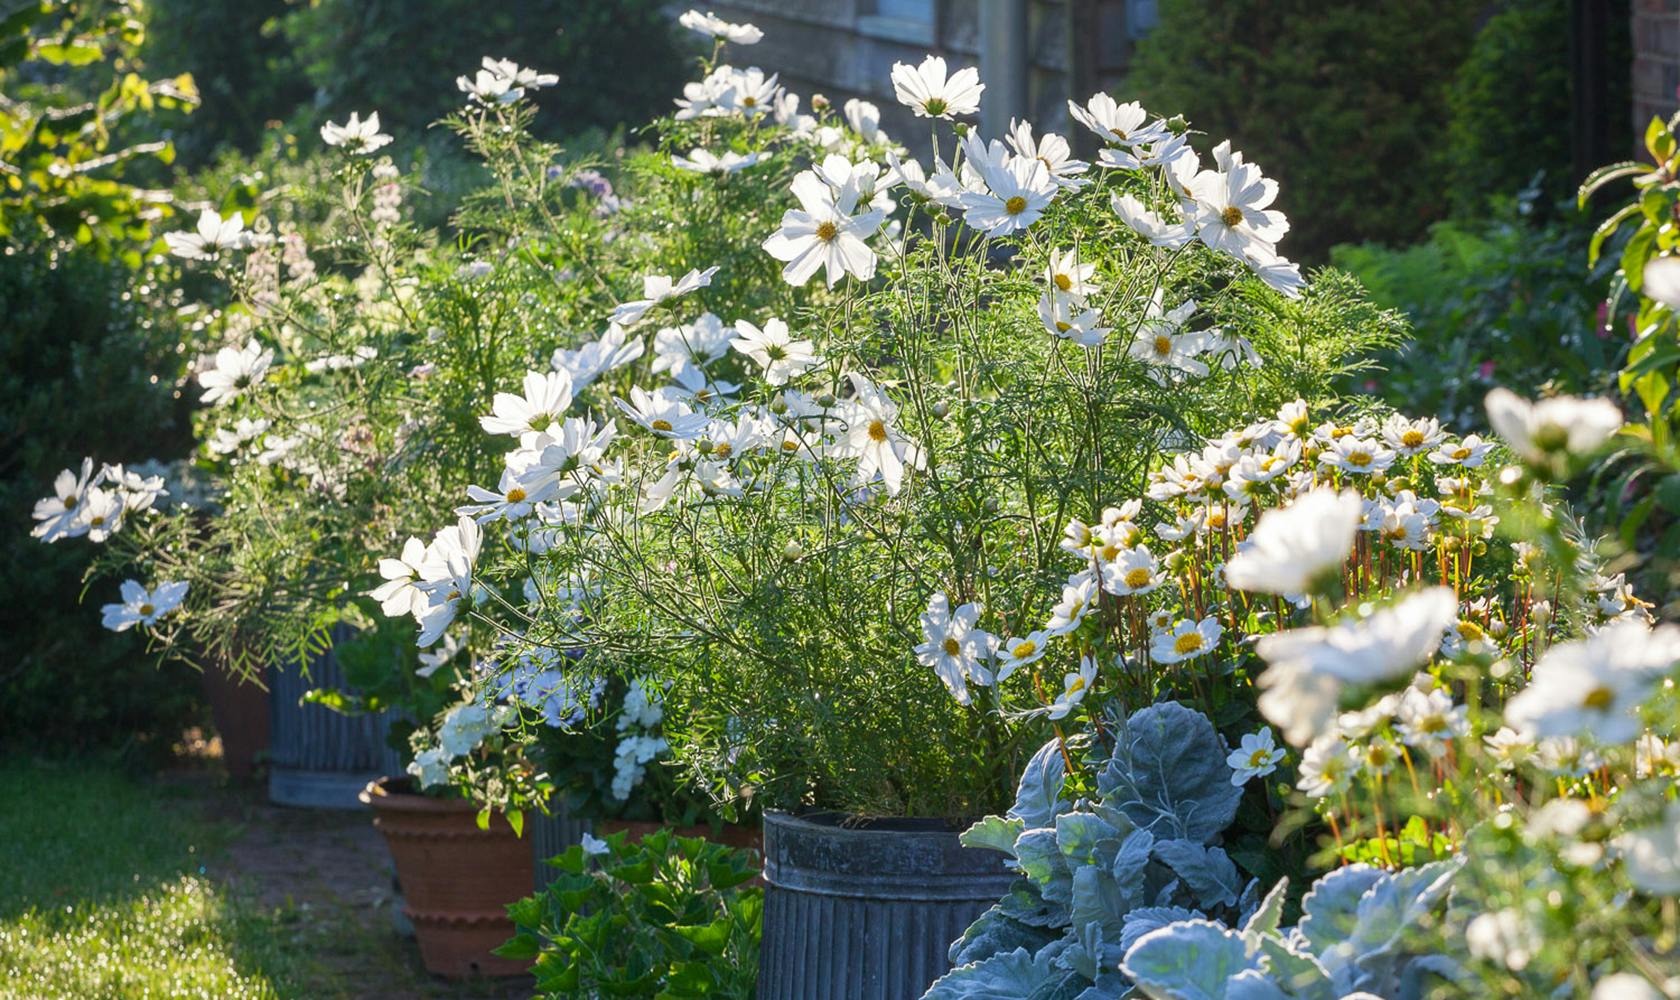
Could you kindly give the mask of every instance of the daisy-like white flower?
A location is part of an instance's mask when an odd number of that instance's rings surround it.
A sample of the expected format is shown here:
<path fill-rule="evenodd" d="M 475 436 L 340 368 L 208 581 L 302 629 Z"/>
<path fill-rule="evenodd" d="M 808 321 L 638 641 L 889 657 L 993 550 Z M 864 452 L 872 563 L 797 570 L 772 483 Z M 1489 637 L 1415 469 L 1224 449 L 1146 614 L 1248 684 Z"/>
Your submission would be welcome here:
<path fill-rule="evenodd" d="M 814 344 L 809 340 L 797 340 L 793 338 L 785 322 L 779 318 L 771 317 L 761 328 L 745 320 L 738 320 L 735 324 L 736 335 L 730 342 L 730 346 L 753 360 L 763 367 L 766 382 L 773 386 L 780 386 L 820 363 L 822 359 L 814 353 Z"/>
<path fill-rule="evenodd" d="M 1067 105 L 1073 118 L 1095 134 L 1105 143 L 1127 150 L 1157 142 L 1168 137 L 1169 133 L 1164 124 L 1158 120 L 1151 124 L 1147 111 L 1137 102 L 1121 104 L 1105 93 L 1097 93 L 1083 106 L 1070 100 Z M 1112 165 L 1124 165 L 1124 159 L 1116 159 Z"/>
<path fill-rule="evenodd" d="M 1086 347 L 1097 347 L 1104 343 L 1112 328 L 1102 326 L 1102 315 L 1100 309 L 1083 307 L 1071 297 L 1059 295 L 1048 289 L 1039 300 L 1039 316 L 1046 331 L 1059 338 L 1069 340 Z"/>
<path fill-rule="evenodd" d="M 1101 570 L 1104 590 L 1118 596 L 1130 596 L 1146 594 L 1159 588 L 1164 581 L 1155 559 L 1146 546 L 1120 552 L 1118 559 L 1104 563 Z"/>
<path fill-rule="evenodd" d="M 320 136 L 326 145 L 339 148 L 352 155 L 367 155 L 392 142 L 392 136 L 381 132 L 378 111 L 370 113 L 366 119 L 362 119 L 354 111 L 343 125 L 327 122 L 320 127 Z"/>
<path fill-rule="evenodd" d="M 1408 675 L 1430 659 L 1440 646 L 1447 627 L 1457 620 L 1457 598 L 1450 589 L 1433 587 L 1413 595 L 1362 620 L 1330 626 L 1295 629 L 1263 636 L 1256 649 L 1269 666 L 1257 681 L 1262 690 L 1258 703 L 1262 716 L 1282 728 L 1285 739 L 1295 746 L 1305 745 L 1329 730 L 1337 715 L 1339 697 L 1344 685 L 1377 683 Z"/>
<path fill-rule="evenodd" d="M 172 254 L 190 260 L 214 260 L 221 251 L 243 249 L 249 245 L 251 235 L 245 231 L 242 214 L 236 211 L 224 218 L 212 209 L 206 208 L 201 211 L 193 231 L 165 233 L 164 239 Z"/>
<path fill-rule="evenodd" d="M 880 128 L 880 108 L 871 102 L 854 98 L 846 100 L 842 109 L 843 115 L 847 123 L 864 141 L 867 145 L 891 148 L 892 141 L 886 132 Z"/>
<path fill-rule="evenodd" d="M 727 351 L 732 333 L 716 315 L 706 311 L 693 323 L 660 329 L 655 335 L 653 348 L 655 357 L 650 370 L 655 373 L 667 370 L 675 380 L 689 380 L 691 373 L 702 374 L 704 366 L 720 357 Z"/>
<path fill-rule="evenodd" d="M 37 522 L 32 529 L 32 536 L 50 544 L 64 537 L 73 537 L 86 531 L 76 531 L 86 493 L 94 476 L 92 458 L 84 458 L 79 477 L 74 470 L 64 469 L 54 478 L 53 495 L 37 501 L 33 508 L 32 517 Z"/>
<path fill-rule="evenodd" d="M 1286 755 L 1286 751 L 1276 745 L 1271 727 L 1263 727 L 1257 731 L 1243 736 L 1238 747 L 1227 756 L 1227 764 L 1232 769 L 1231 784 L 1240 788 L 1255 777 L 1264 777 L 1274 772 Z"/>
<path fill-rule="evenodd" d="M 480 417 L 481 426 L 487 433 L 517 436 L 534 431 L 544 431 L 563 419 L 573 400 L 573 389 L 570 377 L 565 370 L 543 373 L 530 370 L 523 379 L 524 396 L 498 392 L 493 399 L 492 413 Z"/>
<path fill-rule="evenodd" d="M 990 236 L 1002 236 L 1026 229 L 1040 218 L 1059 189 L 1041 162 L 1035 159 L 1013 158 L 1000 166 L 985 160 L 976 161 L 972 156 L 971 160 L 986 185 L 984 191 L 965 191 L 959 198 L 967 225 Z M 977 137 L 970 133 L 971 146 L 978 143 Z"/>
<path fill-rule="evenodd" d="M 727 151 L 720 156 L 702 148 L 692 149 L 687 157 L 672 156 L 672 166 L 692 172 L 720 176 L 735 173 L 756 165 L 762 158 L 760 153 L 741 154 L 733 151 Z"/>
<path fill-rule="evenodd" d="M 1441 465 L 1456 465 L 1468 468 L 1476 468 L 1482 465 L 1495 446 L 1493 442 L 1487 441 L 1472 433 L 1459 442 L 1444 442 L 1428 454 L 1429 461 Z"/>
<path fill-rule="evenodd" d="M 214 356 L 212 366 L 198 374 L 198 382 L 204 390 L 202 401 L 207 404 L 217 405 L 233 399 L 264 379 L 274 359 L 274 351 L 264 348 L 257 340 L 251 340 L 243 348 L 223 347 Z"/>
<path fill-rule="evenodd" d="M 1396 728 L 1403 742 L 1409 746 L 1435 754 L 1441 753 L 1449 740 L 1465 735 L 1470 730 L 1466 707 L 1454 704 L 1449 694 L 1441 689 L 1432 689 L 1427 692 L 1414 688 L 1407 688 L 1402 695 L 1396 721 Z"/>
<path fill-rule="evenodd" d="M 739 24 L 727 22 L 710 12 L 702 13 L 695 9 L 690 9 L 681 15 L 678 19 L 680 25 L 698 33 L 734 44 L 747 45 L 755 44 L 762 40 L 763 32 L 754 25 L 746 23 Z"/>
<path fill-rule="evenodd" d="M 1037 160 L 1043 164 L 1052 181 L 1059 186 L 1075 191 L 1090 182 L 1081 176 L 1087 171 L 1089 164 L 1072 157 L 1068 141 L 1060 135 L 1049 132 L 1035 139 L 1030 122 L 1012 120 L 1007 138 L 1009 144 L 1021 158 Z"/>
<path fill-rule="evenodd" d="M 916 198 L 950 208 L 958 207 L 965 188 L 955 173 L 940 157 L 935 157 L 933 174 L 927 174 L 919 161 L 912 159 L 901 160 L 895 150 L 889 148 L 885 153 L 889 166 L 887 182 L 890 186 L 905 186 Z"/>
<path fill-rule="evenodd" d="M 1057 253 L 1052 251 L 1043 276 L 1048 290 L 1057 295 L 1069 298 L 1082 304 L 1088 296 L 1101 291 L 1101 287 L 1092 280 L 1096 270 L 1096 264 L 1081 263 L 1076 248 Z"/>
<path fill-rule="evenodd" d="M 1383 441 L 1401 457 L 1410 458 L 1425 454 L 1441 445 L 1447 437 L 1439 421 L 1434 418 L 1409 419 L 1400 414 L 1392 414 L 1383 424 L 1382 433 Z"/>
<path fill-rule="evenodd" d="M 1303 754 L 1300 766 L 1297 787 L 1311 798 L 1320 799 L 1336 795 L 1348 787 L 1357 763 L 1353 758 L 1346 743 L 1341 739 L 1327 736 L 1313 742 Z"/>
<path fill-rule="evenodd" d="M 552 368 L 569 374 L 574 392 L 581 392 L 603 374 L 640 358 L 645 353 L 645 343 L 641 338 L 630 339 L 623 328 L 610 325 L 608 331 L 598 340 L 591 341 L 574 350 L 563 348 L 556 349 L 551 359 Z"/>
<path fill-rule="evenodd" d="M 420 664 L 415 670 L 416 675 L 423 678 L 428 678 L 457 656 L 466 646 L 457 632 L 448 632 L 433 646 L 418 653 L 417 658 Z"/>
<path fill-rule="evenodd" d="M 1245 247 L 1242 259 L 1261 281 L 1287 298 L 1296 299 L 1301 297 L 1308 284 L 1298 265 L 1281 256 L 1274 251 L 1258 244 Z"/>
<path fill-rule="evenodd" d="M 617 406 L 634 422 L 659 436 L 676 440 L 695 440 L 705 431 L 708 421 L 707 415 L 696 413 L 682 401 L 661 393 L 651 393 L 638 386 L 633 386 L 630 391 L 630 400 L 614 399 Z"/>
<path fill-rule="evenodd" d="M 967 683 L 972 679 L 987 680 L 980 661 L 990 655 L 992 639 L 990 635 L 976 626 L 982 609 L 979 604 L 971 602 L 952 609 L 945 593 L 934 593 L 930 598 L 927 610 L 919 617 L 925 640 L 914 648 L 919 661 L 934 670 L 959 703 L 966 706 L 972 703 Z"/>
<path fill-rule="evenodd" d="M 1045 630 L 1036 630 L 1025 636 L 1007 638 L 1000 643 L 997 651 L 998 669 L 997 680 L 1001 682 L 1021 667 L 1038 661 L 1044 656 L 1048 649 L 1051 637 Z"/>
<path fill-rule="evenodd" d="M 1396 453 L 1372 439 L 1362 438 L 1351 434 L 1333 440 L 1320 454 L 1320 463 L 1354 475 L 1369 475 L 1386 471 L 1394 462 Z"/>
<path fill-rule="evenodd" d="M 1183 326 L 1195 314 L 1197 302 L 1190 300 L 1170 310 L 1163 308 L 1163 289 L 1157 288 L 1141 322 L 1137 326 L 1132 344 L 1128 348 L 1128 354 L 1155 368 L 1171 373 L 1180 372 L 1197 376 L 1206 375 L 1210 369 L 1196 357 L 1205 348 L 1205 334 L 1198 332 L 1185 332 Z"/>
<path fill-rule="evenodd" d="M 1224 631 L 1215 616 L 1209 616 L 1198 621 L 1186 620 L 1178 622 L 1172 629 L 1164 631 L 1154 636 L 1150 651 L 1151 658 L 1156 662 L 1166 664 L 1178 663 L 1207 654 L 1216 647 Z"/>
<path fill-rule="evenodd" d="M 472 503 L 455 508 L 455 514 L 474 518 L 481 525 L 497 520 L 520 521 L 530 517 L 537 505 L 552 498 L 558 489 L 558 481 L 546 478 L 535 490 L 528 490 L 520 475 L 512 469 L 503 469 L 497 489 L 492 490 L 472 484 L 466 490 Z"/>
<path fill-rule="evenodd" d="M 1536 749 L 1534 740 L 1524 736 L 1508 726 L 1502 726 L 1498 731 L 1484 738 L 1483 743 L 1495 761 L 1498 768 L 1503 771 L 1512 771 L 1532 757 Z"/>
<path fill-rule="evenodd" d="M 1052 608 L 1051 617 L 1044 630 L 1050 636 L 1067 635 L 1074 631 L 1097 602 L 1101 586 L 1100 578 L 1094 573 L 1086 571 L 1070 577 L 1063 588 L 1061 600 Z"/>
<path fill-rule="evenodd" d="M 1590 736 L 1607 745 L 1632 742 L 1643 728 L 1638 708 L 1653 695 L 1663 676 L 1680 660 L 1680 626 L 1665 625 L 1653 630 L 1638 621 L 1624 620 L 1609 624 L 1591 637 L 1553 645 L 1534 667 L 1530 682 L 1506 704 L 1506 722 L 1527 737 Z"/>
<path fill-rule="evenodd" d="M 1198 236 L 1209 247 L 1245 261 L 1251 250 L 1274 255 L 1276 244 L 1288 230 L 1288 223 L 1283 214 L 1268 207 L 1277 195 L 1277 183 L 1264 177 L 1255 165 L 1242 162 L 1241 154 L 1233 153 L 1227 141 L 1214 150 L 1219 169 L 1201 171 L 1191 182 L 1188 193 Z"/>
<path fill-rule="evenodd" d="M 1562 456 L 1580 456 L 1594 451 L 1620 429 L 1623 421 L 1620 410 L 1608 400 L 1559 396 L 1532 403 L 1503 388 L 1494 388 L 1486 397 L 1486 408 L 1490 424 L 1520 457 L 1533 464 L 1547 464 Z"/>
<path fill-rule="evenodd" d="M 1351 549 L 1363 514 L 1363 503 L 1357 491 L 1336 492 L 1321 488 L 1305 494 L 1287 507 L 1265 511 L 1247 542 L 1226 564 L 1226 581 L 1235 589 L 1289 596 L 1313 592 L 1327 575 L 1339 572 Z"/>
<path fill-rule="evenodd" d="M 395 617 L 412 614 L 417 602 L 424 602 L 424 596 L 416 586 L 426 557 L 426 544 L 418 538 L 409 537 L 397 558 L 380 558 L 377 571 L 385 582 L 365 594 L 380 602 L 382 613 L 389 617 Z"/>
<path fill-rule="evenodd" d="M 512 78 L 491 67 L 478 69 L 471 77 L 464 75 L 458 76 L 456 81 L 458 89 L 474 101 L 484 105 L 510 104 L 519 101 L 524 95 L 524 89 L 516 84 Z"/>
<path fill-rule="evenodd" d="M 976 113 L 984 86 L 979 80 L 978 71 L 970 66 L 948 74 L 945 59 L 930 55 L 916 68 L 904 63 L 895 63 L 890 74 L 897 99 L 910 108 L 919 117 L 950 119 Z"/>
<path fill-rule="evenodd" d="M 426 648 L 437 641 L 454 621 L 462 603 L 469 599 L 472 588 L 472 577 L 482 544 L 482 532 L 475 520 L 462 516 L 456 524 L 440 530 L 426 550 L 416 585 L 422 598 L 413 603 L 411 613 L 422 629 L 416 645 Z"/>
<path fill-rule="evenodd" d="M 1652 826 L 1638 828 L 1618 836 L 1613 843 L 1630 880 L 1635 886 L 1652 895 L 1671 897 L 1680 894 L 1680 805 L 1670 801 L 1660 822 Z M 1643 994 L 1635 991 L 1606 993 L 1605 1000 L 1613 1000 L 1620 997 L 1658 997 L 1662 995 L 1647 985 Z M 1598 998 L 1601 991 L 1595 990 L 1594 997 Z"/>
<path fill-rule="evenodd" d="M 1181 248 L 1195 239 L 1197 231 L 1193 219 L 1186 219 L 1178 223 L 1168 223 L 1161 216 L 1150 210 L 1134 195 L 1127 193 L 1117 193 L 1111 196 L 1111 205 L 1116 214 L 1129 226 L 1153 245 L 1174 249 Z"/>
<path fill-rule="evenodd" d="M 185 599 L 189 585 L 183 581 L 162 582 L 150 591 L 138 581 L 130 579 L 123 582 L 120 587 L 122 602 L 102 606 L 102 626 L 112 631 L 121 632 L 138 625 L 151 628 L 160 619 L 177 609 Z"/>
<path fill-rule="evenodd" d="M 1064 675 L 1064 690 L 1045 711 L 1048 718 L 1054 720 L 1063 719 L 1078 705 L 1082 702 L 1096 679 L 1097 663 L 1095 657 L 1087 655 L 1082 657 L 1077 671 Z"/>
<path fill-rule="evenodd" d="M 675 282 L 670 276 L 661 274 L 646 275 L 643 279 L 643 298 L 622 303 L 615 307 L 610 320 L 612 325 L 628 329 L 639 323 L 649 310 L 660 304 L 709 286 L 719 267 L 715 266 L 702 270 L 692 269 Z"/>
<path fill-rule="evenodd" d="M 889 493 L 895 495 L 901 489 L 906 466 L 919 467 L 922 461 L 919 448 L 901 435 L 896 426 L 898 407 L 889 397 L 860 374 L 853 373 L 849 376 L 856 392 L 841 415 L 847 428 L 839 449 L 841 454 L 858 459 L 856 482 L 861 485 L 869 483 L 879 476 L 886 485 Z"/>
<path fill-rule="evenodd" d="M 821 268 L 825 268 L 827 284 L 833 286 L 845 273 L 866 281 L 873 277 L 877 263 L 876 254 L 865 241 L 880 228 L 886 214 L 876 207 L 857 212 L 864 194 L 861 177 L 846 157 L 832 154 L 821 164 L 822 172 L 807 170 L 796 176 L 790 188 L 802 207 L 785 211 L 778 231 L 764 241 L 763 249 L 785 264 L 782 277 L 791 285 L 802 286 Z M 838 190 L 830 186 L 836 178 L 844 178 Z"/>
<path fill-rule="evenodd" d="M 755 66 L 744 70 L 722 67 L 729 74 L 727 87 L 721 107 L 729 113 L 752 117 L 774 112 L 778 96 L 782 88 L 778 84 L 778 74 L 765 75 L 763 71 Z"/>
<path fill-rule="evenodd" d="M 560 81 L 557 74 L 543 73 L 533 68 L 521 67 L 512 60 L 494 58 L 486 56 L 481 59 L 481 67 L 509 81 L 512 86 L 526 90 L 542 89 L 556 84 Z"/>

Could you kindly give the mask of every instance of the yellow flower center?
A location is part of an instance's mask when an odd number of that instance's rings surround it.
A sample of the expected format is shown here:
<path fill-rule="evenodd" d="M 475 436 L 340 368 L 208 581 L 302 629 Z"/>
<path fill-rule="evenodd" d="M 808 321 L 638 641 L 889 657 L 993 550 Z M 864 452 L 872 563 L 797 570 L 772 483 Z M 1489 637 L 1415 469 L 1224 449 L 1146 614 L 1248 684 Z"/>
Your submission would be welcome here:
<path fill-rule="evenodd" d="M 1124 576 L 1124 582 L 1127 587 L 1135 589 L 1147 585 L 1151 579 L 1151 573 L 1147 568 L 1139 567 L 1129 570 Z"/>
<path fill-rule="evenodd" d="M 138 609 L 141 616 L 151 616 L 155 610 L 155 606 L 150 603 L 142 603 Z"/>
<path fill-rule="evenodd" d="M 714 453 L 717 457 L 726 459 L 732 455 L 732 445 L 726 442 L 719 442 L 714 447 Z"/>
<path fill-rule="evenodd" d="M 1269 751 L 1262 749 L 1257 749 L 1250 754 L 1248 761 L 1249 768 L 1257 769 L 1266 766 L 1269 762 Z"/>
<path fill-rule="evenodd" d="M 782 452 L 793 452 L 798 450 L 798 442 L 790 439 L 784 439 L 781 445 Z"/>
<path fill-rule="evenodd" d="M 1073 680 L 1068 683 L 1066 689 L 1066 694 L 1072 695 L 1085 689 L 1087 682 L 1086 678 L 1082 676 L 1075 676 Z"/>
<path fill-rule="evenodd" d="M 1374 460 L 1372 455 L 1367 451 L 1355 449 L 1347 457 L 1347 461 L 1352 465 L 1359 468 L 1363 468 L 1369 466 Z"/>
<path fill-rule="evenodd" d="M 1023 197 L 1018 195 L 1010 197 L 1006 202 L 1004 206 L 1007 213 L 1013 215 L 1017 215 L 1023 212 L 1027 206 L 1027 200 Z"/>
<path fill-rule="evenodd" d="M 1243 215 L 1240 209 L 1234 206 L 1227 206 L 1220 214 L 1221 221 L 1228 227 L 1234 227 L 1243 222 Z"/>
<path fill-rule="evenodd" d="M 871 420 L 867 428 L 868 437 L 873 441 L 878 442 L 884 442 L 888 440 L 888 434 L 886 426 L 882 420 Z"/>
<path fill-rule="evenodd" d="M 943 640 L 942 648 L 946 655 L 954 657 L 960 653 L 960 647 L 958 642 L 954 638 L 948 637 Z"/>
<path fill-rule="evenodd" d="M 1059 290 L 1063 292 L 1067 292 L 1071 290 L 1072 284 L 1071 278 L 1065 274 L 1058 273 L 1054 275 L 1054 283 Z"/>
<path fill-rule="evenodd" d="M 758 102 L 755 97 L 748 95 L 743 98 L 741 103 L 745 107 L 756 107 Z"/>
<path fill-rule="evenodd" d="M 669 432 L 673 430 L 673 426 L 669 421 L 662 418 L 656 418 L 650 422 L 651 429 L 661 432 Z"/>
<path fill-rule="evenodd" d="M 1408 448 L 1416 448 L 1422 445 L 1425 440 L 1425 436 L 1422 432 L 1415 429 L 1411 429 L 1404 432 L 1401 436 L 1402 445 Z"/>
<path fill-rule="evenodd" d="M 1068 322 L 1057 320 L 1055 325 L 1058 332 L 1064 333 L 1071 329 L 1071 324 L 1067 323 Z"/>
<path fill-rule="evenodd" d="M 1469 457 L 1471 453 L 1470 449 L 1462 446 L 1452 450 L 1449 456 L 1457 460 L 1463 460 Z"/>
<path fill-rule="evenodd" d="M 515 504 L 524 501 L 527 496 L 526 491 L 518 487 L 515 487 L 507 491 L 505 499 L 509 504 Z"/>
<path fill-rule="evenodd" d="M 1169 336 L 1163 335 L 1157 335 L 1154 340 L 1153 347 L 1156 354 L 1163 357 L 1170 355 L 1172 347 L 1172 342 Z"/>
<path fill-rule="evenodd" d="M 1177 653 L 1186 654 L 1200 651 L 1203 646 L 1203 639 L 1199 632 L 1190 632 L 1178 637 L 1174 643 L 1174 649 Z"/>
<path fill-rule="evenodd" d="M 838 234 L 838 230 L 834 223 L 830 221 L 823 221 L 817 227 L 815 235 L 821 240 L 825 242 L 829 242 L 835 239 Z"/>
<path fill-rule="evenodd" d="M 1614 695 L 1612 690 L 1606 686 L 1598 686 L 1587 694 L 1582 703 L 1584 707 L 1598 711 L 1603 711 L 1609 708 L 1614 700 Z"/>
<path fill-rule="evenodd" d="M 1036 642 L 1028 638 L 1017 643 L 1012 650 L 1012 655 L 1018 659 L 1023 659 L 1035 653 L 1038 647 Z"/>
<path fill-rule="evenodd" d="M 94 527 L 101 527 L 105 522 L 105 517 L 101 515 L 96 515 L 90 518 L 90 525 Z"/>

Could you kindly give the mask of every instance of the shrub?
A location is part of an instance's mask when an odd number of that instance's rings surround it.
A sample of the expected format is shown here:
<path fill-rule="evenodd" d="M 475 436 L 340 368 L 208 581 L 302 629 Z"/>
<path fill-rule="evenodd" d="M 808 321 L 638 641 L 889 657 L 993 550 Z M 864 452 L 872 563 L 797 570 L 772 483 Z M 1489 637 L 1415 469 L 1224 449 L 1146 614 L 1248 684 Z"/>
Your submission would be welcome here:
<path fill-rule="evenodd" d="M 1482 4 L 1479 0 L 1422 0 L 1382 3 L 1347 0 L 1161 0 L 1159 25 L 1140 43 L 1123 89 L 1149 106 L 1181 111 L 1194 127 L 1225 137 L 1267 166 L 1280 183 L 1295 226 L 1290 238 L 1296 254 L 1308 260 L 1322 259 L 1332 244 L 1352 240 L 1394 244 L 1412 240 L 1448 211 L 1447 156 L 1443 137 L 1451 78 L 1470 50 Z"/>

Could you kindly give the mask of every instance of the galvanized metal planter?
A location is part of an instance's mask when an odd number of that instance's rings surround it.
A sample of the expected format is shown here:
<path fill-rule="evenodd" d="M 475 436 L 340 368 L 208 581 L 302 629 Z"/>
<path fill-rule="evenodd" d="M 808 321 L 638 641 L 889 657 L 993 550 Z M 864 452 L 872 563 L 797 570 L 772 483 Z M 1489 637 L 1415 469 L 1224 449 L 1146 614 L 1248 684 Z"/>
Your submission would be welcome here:
<path fill-rule="evenodd" d="M 934 980 L 949 970 L 948 948 L 973 920 L 1002 897 L 1015 877 L 1003 867 L 1002 853 L 961 847 L 958 829 L 942 820 L 855 820 L 834 814 L 796 816 L 771 812 L 764 819 L 765 907 L 758 996 L 762 1000 L 917 1000 Z"/>
<path fill-rule="evenodd" d="M 527 813 L 525 820 L 525 836 L 530 840 L 534 865 L 533 890 L 539 893 L 546 889 L 559 874 L 559 870 L 545 863 L 546 859 L 562 854 L 572 846 L 581 842 L 583 835 L 591 829 L 589 821 L 571 812 L 563 799 L 550 802 L 551 815 L 545 815 L 538 811 Z"/>
<path fill-rule="evenodd" d="M 282 805 L 320 808 L 359 809 L 358 794 L 372 781 L 383 776 L 404 774 L 405 763 L 401 755 L 386 744 L 390 721 L 384 713 L 348 716 L 318 705 L 302 703 L 303 695 L 312 688 L 344 686 L 343 673 L 332 650 L 313 660 L 307 680 L 296 668 L 268 670 L 271 718 L 269 800 Z M 335 632 L 334 642 L 347 640 L 348 632 Z"/>

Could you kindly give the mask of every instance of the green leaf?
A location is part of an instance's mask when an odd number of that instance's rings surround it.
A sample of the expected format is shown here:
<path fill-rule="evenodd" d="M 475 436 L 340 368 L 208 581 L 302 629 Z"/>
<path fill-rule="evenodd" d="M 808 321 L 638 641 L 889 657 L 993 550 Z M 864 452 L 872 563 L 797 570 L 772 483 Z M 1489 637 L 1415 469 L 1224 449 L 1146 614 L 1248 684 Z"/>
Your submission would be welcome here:
<path fill-rule="evenodd" d="M 494 949 L 492 953 L 500 957 L 518 960 L 534 959 L 539 952 L 538 941 L 534 935 L 521 933 Z"/>
<path fill-rule="evenodd" d="M 523 819 L 524 819 L 522 810 L 516 809 L 510 809 L 505 814 L 506 819 L 517 837 L 522 837 L 522 833 L 524 824 Z"/>
<path fill-rule="evenodd" d="M 1583 180 L 1578 189 L 1578 206 L 1584 206 L 1586 201 L 1604 185 L 1616 179 L 1638 175 L 1652 170 L 1652 166 L 1636 161 L 1623 161 L 1598 167 Z"/>
<path fill-rule="evenodd" d="M 1638 293 L 1642 286 L 1644 266 L 1654 253 L 1657 231 L 1655 227 L 1643 224 L 1624 248 L 1620 263 L 1622 275 L 1631 291 Z"/>
<path fill-rule="evenodd" d="M 1653 492 L 1656 502 L 1665 510 L 1671 513 L 1680 514 L 1680 473 L 1671 473 L 1658 482 Z"/>
<path fill-rule="evenodd" d="M 1607 219 L 1596 228 L 1589 243 L 1588 254 L 1588 264 L 1589 268 L 1596 264 L 1601 254 L 1603 244 L 1626 220 L 1640 213 L 1640 205 L 1636 202 L 1624 206 Z"/>
<path fill-rule="evenodd" d="M 989 848 L 1013 855 L 1015 841 L 1025 829 L 1025 824 L 1020 818 L 1007 818 L 993 815 L 977 822 L 959 836 L 960 843 L 969 848 Z"/>
<path fill-rule="evenodd" d="M 476 817 L 476 822 L 479 829 L 483 831 L 488 831 L 492 814 L 492 809 L 488 805 L 479 811 Z"/>

